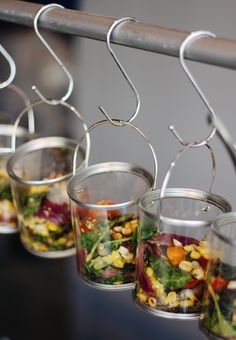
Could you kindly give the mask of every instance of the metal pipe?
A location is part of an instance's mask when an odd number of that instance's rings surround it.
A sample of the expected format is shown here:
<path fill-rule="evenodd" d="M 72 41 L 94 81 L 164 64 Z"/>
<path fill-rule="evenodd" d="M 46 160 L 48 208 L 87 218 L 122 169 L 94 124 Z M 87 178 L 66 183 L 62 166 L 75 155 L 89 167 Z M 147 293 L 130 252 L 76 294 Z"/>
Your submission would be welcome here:
<path fill-rule="evenodd" d="M 170 56 L 178 57 L 180 45 L 190 32 L 186 32 L 138 22 L 127 22 L 115 30 L 112 36 L 111 42 L 121 45 L 135 48 Z M 109 28 L 116 18 L 100 16 L 84 12 L 66 9 L 53 8 L 42 15 L 40 19 L 39 26 L 43 27 L 50 30 L 102 41 L 106 41 L 106 35 Z M 186 48 L 185 58 L 191 60 L 212 65 L 233 69 L 236 69 L 236 41 L 217 38 L 207 37 L 195 41 Z M 42 5 L 23 1 L 9 0 L 0 0 L 0 20 L 33 27 L 33 20 L 36 13 Z"/>

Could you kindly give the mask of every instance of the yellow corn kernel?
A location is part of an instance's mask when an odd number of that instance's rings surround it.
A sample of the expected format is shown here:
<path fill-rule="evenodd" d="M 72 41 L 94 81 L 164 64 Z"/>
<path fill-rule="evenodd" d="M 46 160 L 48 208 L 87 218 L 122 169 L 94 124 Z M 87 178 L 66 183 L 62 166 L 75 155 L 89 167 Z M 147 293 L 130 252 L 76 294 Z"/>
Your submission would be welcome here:
<path fill-rule="evenodd" d="M 66 238 L 65 237 L 61 237 L 57 240 L 58 244 L 63 245 L 66 243 Z"/>
<path fill-rule="evenodd" d="M 47 251 L 48 249 L 46 245 L 39 243 L 35 244 L 34 245 L 34 249 L 37 251 Z"/>
<path fill-rule="evenodd" d="M 194 252 L 193 250 L 190 254 L 190 257 L 195 260 L 199 259 L 201 256 L 202 255 L 198 252 L 194 250 Z"/>
<path fill-rule="evenodd" d="M 122 228 L 122 234 L 126 236 L 130 236 L 132 233 L 132 229 L 130 227 L 126 227 L 126 226 Z"/>
<path fill-rule="evenodd" d="M 179 269 L 180 269 L 185 272 L 190 272 L 192 269 L 192 263 L 188 261 L 182 260 L 179 264 Z"/>
<path fill-rule="evenodd" d="M 210 256 L 210 248 L 201 248 L 200 251 L 201 255 L 207 260 L 209 260 Z"/>
<path fill-rule="evenodd" d="M 161 283 L 158 287 L 158 285 L 156 286 L 155 287 L 156 296 L 159 297 L 164 297 L 164 298 L 166 297 L 164 291 L 164 287 Z"/>
<path fill-rule="evenodd" d="M 117 232 L 118 233 L 113 233 L 112 235 L 115 240 L 119 240 L 122 239 L 122 234 Z"/>
<path fill-rule="evenodd" d="M 164 301 L 165 301 L 165 304 L 170 304 L 168 305 L 172 304 L 175 304 L 177 300 L 177 296 L 176 292 L 169 292 Z"/>
<path fill-rule="evenodd" d="M 137 296 L 140 302 L 141 303 L 145 303 L 146 302 L 148 297 L 147 296 L 146 294 L 142 293 L 137 293 Z"/>
<path fill-rule="evenodd" d="M 125 262 L 120 259 L 116 259 L 118 260 L 113 261 L 113 265 L 118 268 L 123 268 L 125 264 Z"/>
<path fill-rule="evenodd" d="M 124 227 L 126 228 L 130 228 L 131 224 L 131 221 L 127 221 L 129 222 L 125 222 Z"/>
<path fill-rule="evenodd" d="M 198 280 L 203 280 L 204 278 L 204 269 L 203 271 L 202 267 L 198 266 L 200 267 L 195 268 L 192 272 L 192 275 Z"/>
<path fill-rule="evenodd" d="M 180 301 L 180 307 L 181 307 L 185 308 L 190 307 L 194 305 L 194 300 L 182 300 L 184 301 Z"/>
<path fill-rule="evenodd" d="M 58 230 L 58 226 L 54 223 L 50 221 L 49 222 L 48 220 L 47 225 L 48 230 L 54 232 L 52 231 L 57 231 Z"/>
<path fill-rule="evenodd" d="M 155 308 L 157 304 L 157 302 L 156 298 L 152 297 L 149 297 L 148 299 L 148 303 L 150 307 Z"/>
<path fill-rule="evenodd" d="M 126 255 L 121 256 L 125 259 L 126 263 L 133 263 L 134 259 L 134 254 L 130 253 L 129 253 Z"/>
<path fill-rule="evenodd" d="M 108 255 L 103 257 L 103 261 L 107 264 L 112 264 L 113 260 L 112 255 Z"/>
<path fill-rule="evenodd" d="M 66 242 L 66 246 L 69 248 L 73 246 L 74 244 L 74 240 L 69 240 Z"/>
<path fill-rule="evenodd" d="M 31 186 L 30 189 L 30 194 L 35 194 L 44 192 L 48 191 L 49 187 L 45 185 L 41 185 L 39 186 Z"/>
<path fill-rule="evenodd" d="M 151 276 L 150 279 L 151 282 L 153 287 L 155 287 L 159 285 L 159 281 L 153 276 Z"/>
<path fill-rule="evenodd" d="M 193 244 L 188 245 L 184 246 L 184 250 L 187 252 L 191 252 L 195 250 L 195 248 Z"/>
<path fill-rule="evenodd" d="M 116 259 L 120 259 L 121 257 L 118 251 L 114 250 L 113 250 L 111 254 L 112 258 L 115 260 Z"/>
<path fill-rule="evenodd" d="M 131 221 L 130 222 L 130 226 L 133 232 L 136 228 L 137 228 L 139 223 L 138 220 L 139 219 L 135 219 Z"/>
<path fill-rule="evenodd" d="M 147 267 L 146 269 L 146 273 L 148 277 L 152 277 L 153 275 L 153 269 L 151 267 Z"/>

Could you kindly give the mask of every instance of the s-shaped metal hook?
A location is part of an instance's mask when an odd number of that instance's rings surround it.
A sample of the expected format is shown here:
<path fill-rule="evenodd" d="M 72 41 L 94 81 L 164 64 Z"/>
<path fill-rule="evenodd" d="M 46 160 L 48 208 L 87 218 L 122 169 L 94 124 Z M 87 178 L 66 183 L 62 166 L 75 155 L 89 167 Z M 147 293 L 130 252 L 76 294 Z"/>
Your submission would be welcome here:
<path fill-rule="evenodd" d="M 121 23 L 127 21 L 132 21 L 136 22 L 138 21 L 134 18 L 130 17 L 126 17 L 115 21 L 114 22 L 109 29 L 107 35 L 106 43 L 109 51 L 128 83 L 134 93 L 136 100 L 136 107 L 135 111 L 132 115 L 127 121 L 129 123 L 133 121 L 136 117 L 137 116 L 140 109 L 140 97 L 135 87 L 131 81 L 129 77 L 119 61 L 111 47 L 111 37 L 112 33 L 117 26 Z M 117 120 L 113 120 L 105 110 L 102 106 L 99 106 L 100 111 L 102 112 L 110 123 L 117 126 L 123 126 L 123 124 Z"/>
<path fill-rule="evenodd" d="M 8 86 L 13 80 L 15 76 L 16 72 L 16 66 L 14 60 L 12 58 L 1 44 L 0 46 L 0 53 L 5 57 L 9 64 L 10 68 L 10 74 L 7 80 L 6 80 L 0 84 L 0 89 L 2 89 Z"/>
<path fill-rule="evenodd" d="M 64 7 L 58 4 L 52 4 L 54 3 L 43 6 L 40 9 L 36 14 L 34 20 L 34 29 L 36 34 L 43 44 L 65 73 L 69 80 L 69 84 L 68 89 L 66 93 L 62 98 L 58 100 L 52 99 L 50 100 L 45 97 L 38 89 L 35 85 L 31 87 L 45 103 L 53 105 L 57 105 L 58 104 L 66 101 L 70 96 L 72 92 L 74 85 L 73 79 L 71 75 L 63 63 L 60 59 L 54 52 L 52 49 L 39 32 L 38 27 L 38 21 L 42 13 L 48 9 L 53 7 L 64 8 Z"/>
<path fill-rule="evenodd" d="M 180 47 L 179 56 L 179 60 L 181 65 L 187 76 L 196 90 L 210 113 L 213 121 L 215 118 L 215 114 L 213 109 L 197 83 L 193 76 L 188 69 L 184 59 L 184 54 L 186 47 L 190 42 L 196 38 L 201 37 L 205 37 L 210 36 L 216 38 L 215 34 L 212 33 L 208 31 L 195 31 L 197 32 L 193 32 L 189 35 L 187 37 L 182 43 Z M 213 128 L 209 135 L 204 139 L 200 141 L 196 141 L 192 143 L 191 147 L 196 147 L 207 144 L 213 137 L 215 135 L 216 129 L 214 126 Z M 190 143 L 185 142 L 175 129 L 174 125 L 170 125 L 169 128 L 170 130 L 177 139 L 182 145 L 186 145 Z"/>

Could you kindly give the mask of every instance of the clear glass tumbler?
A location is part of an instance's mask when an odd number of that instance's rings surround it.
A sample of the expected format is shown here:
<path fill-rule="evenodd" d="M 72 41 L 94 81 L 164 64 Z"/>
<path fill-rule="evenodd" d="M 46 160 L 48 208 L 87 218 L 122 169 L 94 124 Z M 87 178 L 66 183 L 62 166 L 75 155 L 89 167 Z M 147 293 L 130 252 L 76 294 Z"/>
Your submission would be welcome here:
<path fill-rule="evenodd" d="M 18 222 L 16 209 L 14 205 L 10 184 L 10 180 L 6 168 L 6 164 L 9 158 L 12 154 L 13 150 L 11 146 L 11 142 L 13 131 L 13 125 L 0 124 L 0 129 L 0 234 L 9 234 L 18 232 Z M 33 138 L 33 134 L 30 134 L 28 130 L 22 127 L 18 127 L 16 132 L 17 142 L 17 146 L 21 145 Z"/>
<path fill-rule="evenodd" d="M 207 274 L 205 291 L 203 301 L 202 313 L 200 317 L 200 328 L 205 335 L 210 339 L 236 339 L 236 212 L 224 214 L 215 219 L 212 224 L 211 253 Z"/>
<path fill-rule="evenodd" d="M 22 242 L 26 249 L 32 253 L 42 257 L 55 258 L 69 256 L 75 253 L 74 240 L 69 203 L 69 199 L 67 195 L 66 188 L 67 183 L 72 174 L 74 151 L 77 145 L 76 141 L 61 137 L 47 137 L 43 138 L 38 138 L 19 147 L 16 151 L 9 159 L 7 164 L 7 168 L 11 183 L 14 200 L 16 204 L 20 227 L 20 234 Z M 77 166 L 82 168 L 86 166 L 84 151 L 81 149 L 77 161 Z"/>
<path fill-rule="evenodd" d="M 162 200 L 161 219 L 159 215 L 160 203 L 160 191 L 153 191 L 145 194 L 140 201 L 140 222 L 138 240 L 136 274 L 136 287 L 134 293 L 134 300 L 141 308 L 156 315 L 169 318 L 188 319 L 198 317 L 200 313 L 205 281 L 206 272 L 210 249 L 209 239 L 210 223 L 215 217 L 223 212 L 230 211 L 230 205 L 222 198 L 216 195 L 193 189 L 181 188 L 168 188 L 165 192 L 165 196 Z"/>
<path fill-rule="evenodd" d="M 134 279 L 136 247 L 137 243 L 138 215 L 138 200 L 151 186 L 153 182 L 152 176 L 145 170 L 129 163 L 117 162 L 112 162 L 108 163 L 102 163 L 91 166 L 73 176 L 68 185 L 68 192 L 71 202 L 72 219 L 75 232 L 78 269 L 80 275 L 88 284 L 96 288 L 106 290 L 120 290 L 127 289 L 133 286 Z"/>

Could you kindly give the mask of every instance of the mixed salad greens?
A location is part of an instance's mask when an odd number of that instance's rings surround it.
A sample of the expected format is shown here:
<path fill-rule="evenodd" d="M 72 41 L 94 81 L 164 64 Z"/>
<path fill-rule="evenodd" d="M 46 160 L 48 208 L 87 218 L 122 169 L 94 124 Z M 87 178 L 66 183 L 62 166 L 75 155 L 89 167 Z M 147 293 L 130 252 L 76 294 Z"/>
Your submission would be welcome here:
<path fill-rule="evenodd" d="M 209 244 L 204 240 L 199 241 L 195 238 L 182 236 L 170 233 L 159 233 L 156 226 L 151 219 L 147 217 L 144 221 L 145 223 L 140 227 L 139 240 L 137 252 L 136 283 L 134 297 L 139 304 L 147 306 L 153 309 L 174 313 L 194 314 L 200 312 L 204 289 L 206 269 L 209 257 Z"/>
<path fill-rule="evenodd" d="M 128 213 L 124 214 L 116 210 L 85 210 L 80 209 L 79 214 L 75 217 L 75 221 L 79 217 L 79 228 L 75 228 L 77 235 L 77 260 L 79 272 L 84 279 L 90 283 L 94 283 L 110 285 L 122 285 L 134 282 L 135 270 L 135 258 L 137 242 L 137 234 L 138 220 L 134 213 Z M 108 200 L 104 200 L 96 203 L 98 205 L 110 205 L 115 203 Z"/>
<path fill-rule="evenodd" d="M 30 250 L 37 252 L 65 251 L 74 247 L 74 237 L 72 227 L 70 211 L 68 198 L 66 192 L 66 182 L 64 181 L 51 185 L 29 186 L 27 191 L 16 190 L 17 194 L 16 200 L 18 205 L 20 225 L 22 243 Z"/>
<path fill-rule="evenodd" d="M 203 311 L 201 319 L 201 327 L 205 333 L 210 334 L 213 336 L 220 337 L 226 339 L 236 339 L 236 267 L 223 263 L 218 259 L 214 261 L 211 260 L 207 277 L 207 284 L 203 302 Z"/>
<path fill-rule="evenodd" d="M 9 178 L 5 169 L 0 169 L 0 229 L 2 225 L 5 229 L 7 227 L 15 229 L 17 228 L 17 217 L 15 209 L 13 202 L 12 192 L 11 191 L 10 182 Z"/>

